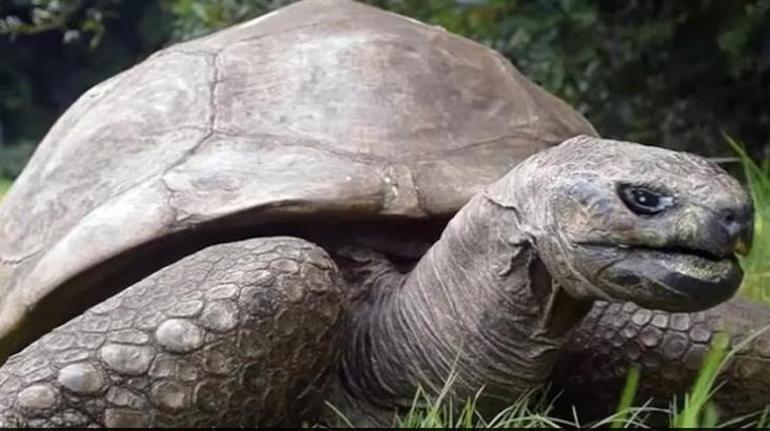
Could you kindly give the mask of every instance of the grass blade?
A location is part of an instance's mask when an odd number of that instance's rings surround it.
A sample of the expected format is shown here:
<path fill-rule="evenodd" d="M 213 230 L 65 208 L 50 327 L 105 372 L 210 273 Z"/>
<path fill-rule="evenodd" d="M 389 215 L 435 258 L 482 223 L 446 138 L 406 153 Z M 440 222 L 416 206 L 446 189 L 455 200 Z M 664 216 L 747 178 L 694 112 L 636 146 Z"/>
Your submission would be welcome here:
<path fill-rule="evenodd" d="M 611 428 L 624 428 L 627 423 L 627 418 L 629 410 L 632 405 L 638 386 L 640 376 L 640 372 L 638 366 L 634 365 L 629 370 L 627 374 L 625 384 L 618 404 L 616 410 L 616 417 L 611 424 Z"/>

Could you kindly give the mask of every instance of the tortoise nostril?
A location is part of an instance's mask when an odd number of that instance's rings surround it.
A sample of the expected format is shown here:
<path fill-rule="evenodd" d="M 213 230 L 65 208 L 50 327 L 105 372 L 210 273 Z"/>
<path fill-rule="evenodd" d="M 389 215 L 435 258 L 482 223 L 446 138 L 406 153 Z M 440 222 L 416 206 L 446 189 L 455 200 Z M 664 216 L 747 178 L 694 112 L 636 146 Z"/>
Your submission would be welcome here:
<path fill-rule="evenodd" d="M 733 238 L 745 231 L 753 221 L 752 219 L 751 210 L 746 210 L 726 209 L 721 212 L 721 224 L 726 230 L 729 236 Z"/>
<path fill-rule="evenodd" d="M 750 251 L 753 233 L 753 212 L 750 206 L 740 210 L 730 209 L 724 210 L 721 215 L 721 224 L 728 238 L 732 251 L 745 255 Z"/>
<path fill-rule="evenodd" d="M 743 223 L 736 222 L 734 218 L 729 219 L 725 218 L 722 223 L 727 232 L 728 236 L 732 239 L 734 239 L 743 231 L 745 227 Z"/>

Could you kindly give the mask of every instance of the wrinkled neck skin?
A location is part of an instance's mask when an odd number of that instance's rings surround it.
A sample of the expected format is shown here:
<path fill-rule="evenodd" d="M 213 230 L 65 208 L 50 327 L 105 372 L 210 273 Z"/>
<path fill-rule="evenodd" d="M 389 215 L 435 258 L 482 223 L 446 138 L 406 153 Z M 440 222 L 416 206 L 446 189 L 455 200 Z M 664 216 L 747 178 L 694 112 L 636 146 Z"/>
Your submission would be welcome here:
<path fill-rule="evenodd" d="M 391 414 L 395 408 L 412 406 L 418 384 L 429 393 L 438 395 L 453 370 L 458 375 L 451 388 L 452 395 L 463 401 L 474 396 L 483 387 L 484 404 L 492 408 L 545 381 L 565 340 L 568 331 L 588 310 L 591 301 L 575 299 L 553 284 L 515 210 L 501 206 L 484 194 L 478 194 L 450 222 L 441 237 L 398 286 L 381 286 L 372 304 L 354 317 L 350 342 L 344 355 L 340 375 L 349 410 L 355 410 L 359 416 L 366 403 Z"/>

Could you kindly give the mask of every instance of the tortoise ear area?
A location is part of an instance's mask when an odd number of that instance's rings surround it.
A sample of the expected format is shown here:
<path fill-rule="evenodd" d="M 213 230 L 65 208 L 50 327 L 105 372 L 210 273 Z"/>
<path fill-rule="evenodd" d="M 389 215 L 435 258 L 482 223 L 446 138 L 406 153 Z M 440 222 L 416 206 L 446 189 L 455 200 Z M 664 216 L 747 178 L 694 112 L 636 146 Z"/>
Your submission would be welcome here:
<path fill-rule="evenodd" d="M 514 202 L 513 193 L 507 190 L 506 187 L 501 184 L 505 181 L 506 176 L 486 188 L 481 194 L 490 202 L 499 207 L 507 209 L 518 209 Z"/>
<path fill-rule="evenodd" d="M 490 249 L 488 254 L 493 260 L 492 265 L 496 274 L 500 276 L 508 275 L 518 267 L 527 267 L 533 254 L 531 253 L 533 241 L 531 237 L 520 228 L 518 217 L 518 213 L 514 207 L 503 207 L 495 205 L 489 218 L 490 224 L 488 244 Z M 527 261 L 525 265 L 521 265 L 521 258 Z"/>

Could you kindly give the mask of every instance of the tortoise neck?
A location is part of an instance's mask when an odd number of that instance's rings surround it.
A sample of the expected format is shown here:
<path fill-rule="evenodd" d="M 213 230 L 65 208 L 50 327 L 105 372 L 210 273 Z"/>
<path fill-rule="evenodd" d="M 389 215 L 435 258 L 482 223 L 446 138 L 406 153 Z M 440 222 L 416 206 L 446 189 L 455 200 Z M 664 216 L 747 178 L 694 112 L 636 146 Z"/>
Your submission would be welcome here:
<path fill-rule="evenodd" d="M 565 338 L 562 330 L 551 331 L 547 326 L 552 319 L 546 318 L 556 303 L 550 277 L 529 245 L 513 245 L 506 241 L 506 230 L 516 229 L 515 214 L 478 195 L 452 219 L 442 235 L 399 286 L 392 289 L 370 308 L 355 318 L 352 341 L 344 357 L 342 371 L 343 381 L 353 396 L 385 403 L 387 407 L 411 405 L 418 385 L 434 394 L 439 393 L 452 372 L 458 373 L 451 389 L 453 395 L 462 399 L 473 397 L 482 386 L 486 395 L 507 398 L 545 381 Z M 570 327 L 573 322 L 559 322 L 558 327 Z"/>

